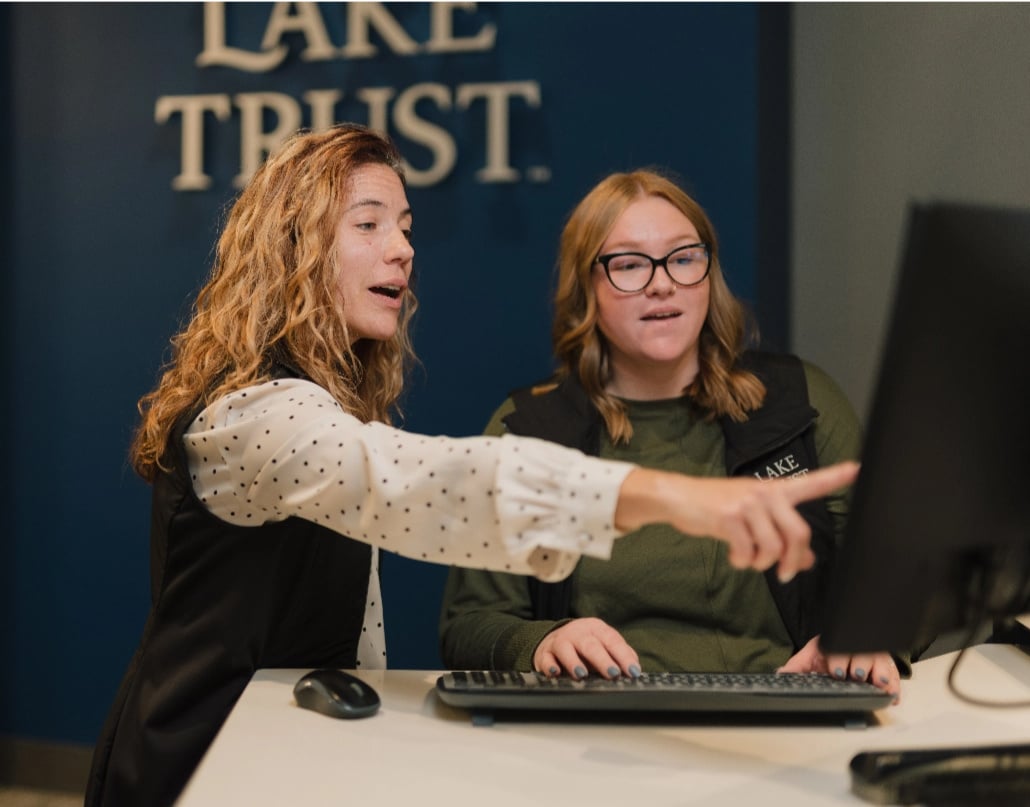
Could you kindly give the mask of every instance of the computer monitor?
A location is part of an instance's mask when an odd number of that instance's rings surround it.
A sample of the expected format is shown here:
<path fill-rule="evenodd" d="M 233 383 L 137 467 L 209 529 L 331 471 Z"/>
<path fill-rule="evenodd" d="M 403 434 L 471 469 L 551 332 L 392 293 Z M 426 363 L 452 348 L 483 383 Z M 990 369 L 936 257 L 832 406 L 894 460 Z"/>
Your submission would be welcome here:
<path fill-rule="evenodd" d="M 853 489 L 850 515 L 833 580 L 821 645 L 828 652 L 919 650 L 940 635 L 974 634 L 978 626 L 1030 611 L 1030 211 L 948 203 L 911 205 L 905 248 L 866 433 L 860 475 Z"/>

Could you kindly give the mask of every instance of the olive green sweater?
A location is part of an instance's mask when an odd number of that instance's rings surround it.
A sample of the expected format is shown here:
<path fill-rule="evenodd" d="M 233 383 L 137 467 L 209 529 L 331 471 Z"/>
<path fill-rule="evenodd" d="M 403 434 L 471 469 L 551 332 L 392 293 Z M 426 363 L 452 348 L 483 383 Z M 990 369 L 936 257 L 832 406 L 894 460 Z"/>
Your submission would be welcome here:
<path fill-rule="evenodd" d="M 650 525 L 616 542 L 609 562 L 584 557 L 576 568 L 571 611 L 575 617 L 596 616 L 616 628 L 639 655 L 642 670 L 773 671 L 790 657 L 794 649 L 761 573 L 734 569 L 727 563 L 725 543 L 708 538 L 688 537 L 665 525 Z M 440 625 L 442 659 L 450 669 L 532 669 L 532 654 L 541 638 L 563 622 L 534 621 L 526 577 L 456 568 L 451 570 L 445 591 Z M 685 399 L 627 403 L 634 434 L 629 444 L 616 446 L 603 439 L 600 456 L 698 476 L 725 476 L 723 435 L 719 423 L 703 421 Z M 821 369 L 805 364 L 810 403 L 819 413 L 815 426 L 815 444 L 820 466 L 859 456 L 860 427 L 854 411 L 839 387 Z M 827 501 L 839 540 L 847 513 L 847 499 L 843 494 Z M 496 411 L 485 432 L 503 434 L 502 418 L 514 408 L 510 398 Z"/>

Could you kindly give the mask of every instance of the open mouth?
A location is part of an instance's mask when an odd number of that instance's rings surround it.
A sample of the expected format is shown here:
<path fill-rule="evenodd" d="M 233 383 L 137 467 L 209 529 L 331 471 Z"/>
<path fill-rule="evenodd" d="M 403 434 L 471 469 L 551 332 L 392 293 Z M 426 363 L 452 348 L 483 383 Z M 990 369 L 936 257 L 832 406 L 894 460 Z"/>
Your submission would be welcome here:
<path fill-rule="evenodd" d="M 660 313 L 650 314 L 642 317 L 642 320 L 649 321 L 656 321 L 672 319 L 681 316 L 681 312 L 662 312 Z"/>
<path fill-rule="evenodd" d="M 387 285 L 385 286 L 375 286 L 371 288 L 371 292 L 393 299 L 398 299 L 404 289 L 398 286 Z"/>

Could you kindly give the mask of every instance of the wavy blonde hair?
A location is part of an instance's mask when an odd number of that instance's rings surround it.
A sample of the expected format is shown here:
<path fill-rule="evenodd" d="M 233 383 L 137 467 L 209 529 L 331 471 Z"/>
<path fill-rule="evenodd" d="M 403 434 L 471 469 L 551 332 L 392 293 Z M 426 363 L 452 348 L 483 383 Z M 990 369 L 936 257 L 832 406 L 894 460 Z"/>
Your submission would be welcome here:
<path fill-rule="evenodd" d="M 140 423 L 129 454 L 135 471 L 150 482 L 158 474 L 176 420 L 200 403 L 206 404 L 234 390 L 269 380 L 276 361 L 286 361 L 331 393 L 344 410 L 364 421 L 379 420 L 389 422 L 414 355 L 408 329 L 418 303 L 410 289 L 406 292 L 396 333 L 387 341 L 360 340 L 353 345 L 338 301 L 337 276 L 347 268 L 336 264 L 335 233 L 353 171 L 365 165 L 387 165 L 405 182 L 400 154 L 389 139 L 362 126 L 344 124 L 316 133 L 302 131 L 291 137 L 264 162 L 234 203 L 218 243 L 212 271 L 193 305 L 189 322 L 172 340 L 172 356 L 155 389 L 139 400 Z"/>
<path fill-rule="evenodd" d="M 743 306 L 729 290 L 721 269 L 715 230 L 701 206 L 669 178 L 654 168 L 610 175 L 595 186 L 572 211 L 561 236 L 557 270 L 558 278 L 552 334 L 553 350 L 559 362 L 559 376 L 576 376 L 604 419 L 610 438 L 616 442 L 628 442 L 633 432 L 623 403 L 605 390 L 611 376 L 608 347 L 598 325 L 598 308 L 591 277 L 598 253 L 620 215 L 637 199 L 656 196 L 670 202 L 694 224 L 702 241 L 709 245 L 711 258 L 709 309 L 699 337 L 699 374 L 685 391 L 710 419 L 724 415 L 741 422 L 764 401 L 764 384 L 752 373 L 737 366 L 745 346 L 757 336 Z"/>

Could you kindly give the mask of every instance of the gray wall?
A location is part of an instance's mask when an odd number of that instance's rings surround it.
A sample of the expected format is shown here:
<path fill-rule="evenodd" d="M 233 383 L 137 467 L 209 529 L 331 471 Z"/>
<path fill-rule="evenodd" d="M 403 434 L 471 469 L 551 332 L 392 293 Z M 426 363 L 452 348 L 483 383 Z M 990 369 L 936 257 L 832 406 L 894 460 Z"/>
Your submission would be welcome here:
<path fill-rule="evenodd" d="M 862 416 L 868 408 L 893 288 L 909 200 L 942 199 L 1030 207 L 1030 4 L 810 4 L 793 5 L 793 103 L 792 348 L 836 377 Z"/>

